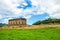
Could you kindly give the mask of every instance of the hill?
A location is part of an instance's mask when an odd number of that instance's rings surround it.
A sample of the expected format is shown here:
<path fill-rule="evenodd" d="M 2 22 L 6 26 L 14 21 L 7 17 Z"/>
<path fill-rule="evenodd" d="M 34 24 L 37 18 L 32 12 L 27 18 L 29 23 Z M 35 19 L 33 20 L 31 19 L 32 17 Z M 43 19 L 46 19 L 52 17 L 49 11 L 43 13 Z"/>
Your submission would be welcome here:
<path fill-rule="evenodd" d="M 51 18 L 46 19 L 41 21 L 40 20 L 32 24 L 35 25 L 46 24 L 60 24 L 60 19 L 52 18 L 54 19 Z"/>
<path fill-rule="evenodd" d="M 60 29 L 54 28 L 50 27 L 52 28 L 43 28 L 39 29 L 41 28 L 37 29 L 24 29 L 26 30 L 20 29 L 1 29 L 0 32 L 0 40 L 60 40 Z"/>

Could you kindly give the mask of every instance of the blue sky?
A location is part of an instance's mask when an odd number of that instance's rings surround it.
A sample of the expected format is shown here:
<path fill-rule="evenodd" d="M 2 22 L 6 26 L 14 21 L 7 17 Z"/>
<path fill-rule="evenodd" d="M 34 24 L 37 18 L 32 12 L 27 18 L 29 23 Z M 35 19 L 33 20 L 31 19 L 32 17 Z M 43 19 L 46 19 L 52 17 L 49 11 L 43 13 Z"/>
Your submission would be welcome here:
<path fill-rule="evenodd" d="M 54 18 L 60 18 L 60 0 L 0 0 L 0 23 L 8 23 L 9 18 L 10 19 L 19 18 L 23 17 L 21 18 L 26 18 L 27 20 L 27 24 L 31 24 L 39 20 L 43 20 L 49 18 L 49 17 Z"/>

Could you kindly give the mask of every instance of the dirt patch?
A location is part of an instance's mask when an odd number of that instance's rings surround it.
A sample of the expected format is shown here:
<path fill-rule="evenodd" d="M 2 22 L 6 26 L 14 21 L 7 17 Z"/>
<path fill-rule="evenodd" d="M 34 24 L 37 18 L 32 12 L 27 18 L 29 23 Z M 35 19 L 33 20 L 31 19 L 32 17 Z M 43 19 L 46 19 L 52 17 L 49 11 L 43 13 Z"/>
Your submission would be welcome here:
<path fill-rule="evenodd" d="M 24 26 L 25 25 L 21 26 L 4 26 L 0 28 L 1 29 L 30 29 L 41 28 L 53 27 L 55 27 L 60 28 L 60 25 L 28 25 Z"/>

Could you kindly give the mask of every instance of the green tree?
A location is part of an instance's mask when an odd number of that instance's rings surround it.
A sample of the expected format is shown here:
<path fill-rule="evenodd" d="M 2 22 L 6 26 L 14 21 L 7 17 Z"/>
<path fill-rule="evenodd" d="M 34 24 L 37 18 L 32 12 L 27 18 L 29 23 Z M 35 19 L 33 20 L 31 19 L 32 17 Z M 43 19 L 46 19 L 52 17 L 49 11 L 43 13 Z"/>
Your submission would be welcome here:
<path fill-rule="evenodd" d="M 0 23 L 0 27 L 4 26 L 2 25 L 4 24 Z"/>

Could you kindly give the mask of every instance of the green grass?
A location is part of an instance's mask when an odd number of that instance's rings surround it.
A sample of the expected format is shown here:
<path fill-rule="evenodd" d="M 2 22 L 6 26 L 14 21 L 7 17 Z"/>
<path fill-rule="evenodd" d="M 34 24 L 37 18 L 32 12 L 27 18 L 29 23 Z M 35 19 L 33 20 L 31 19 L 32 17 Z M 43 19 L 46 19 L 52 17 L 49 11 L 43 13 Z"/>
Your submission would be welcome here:
<path fill-rule="evenodd" d="M 24 29 L 26 30 L 18 29 L 8 29 L 10 30 L 6 29 L 1 29 L 0 32 L 0 40 L 60 40 L 60 29 L 54 28 L 43 28 L 41 29 Z"/>

